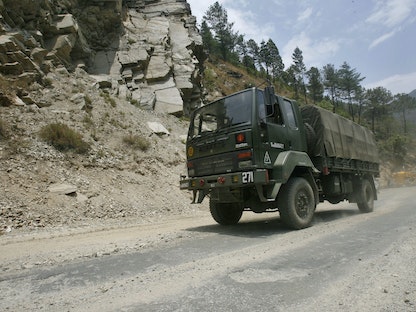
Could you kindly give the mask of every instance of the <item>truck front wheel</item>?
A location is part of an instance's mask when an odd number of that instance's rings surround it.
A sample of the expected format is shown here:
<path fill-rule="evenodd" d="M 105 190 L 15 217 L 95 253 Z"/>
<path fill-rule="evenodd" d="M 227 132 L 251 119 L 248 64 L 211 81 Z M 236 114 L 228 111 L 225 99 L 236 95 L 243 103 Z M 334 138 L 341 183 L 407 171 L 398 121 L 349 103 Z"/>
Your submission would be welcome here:
<path fill-rule="evenodd" d="M 281 189 L 278 198 L 278 206 L 281 219 L 284 224 L 294 229 L 302 229 L 310 226 L 313 218 L 314 212 L 316 207 L 314 194 L 311 185 L 303 178 L 296 177 L 290 179 Z"/>
<path fill-rule="evenodd" d="M 233 225 L 238 223 L 241 217 L 243 212 L 243 208 L 240 204 L 236 203 L 220 203 L 210 200 L 210 211 L 213 218 L 216 222 L 222 225 Z"/>
<path fill-rule="evenodd" d="M 364 213 L 368 213 L 373 211 L 374 209 L 374 198 L 375 200 L 374 190 L 369 180 L 365 178 L 362 182 L 358 191 L 358 196 L 357 205 L 360 211 Z"/>

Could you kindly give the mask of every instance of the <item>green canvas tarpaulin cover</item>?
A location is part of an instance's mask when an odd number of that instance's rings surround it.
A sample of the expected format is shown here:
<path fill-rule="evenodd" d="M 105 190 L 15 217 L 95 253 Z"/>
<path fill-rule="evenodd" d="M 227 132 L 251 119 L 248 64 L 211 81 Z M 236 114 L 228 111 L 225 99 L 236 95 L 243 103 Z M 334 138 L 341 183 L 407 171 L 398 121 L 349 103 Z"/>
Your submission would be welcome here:
<path fill-rule="evenodd" d="M 334 113 L 313 105 L 308 105 L 301 108 L 301 112 L 304 122 L 308 123 L 313 129 L 316 135 L 316 141 L 310 156 L 315 157 L 319 156 L 326 157 L 332 157 L 358 160 L 379 163 L 378 151 L 373 134 L 370 130 Z"/>

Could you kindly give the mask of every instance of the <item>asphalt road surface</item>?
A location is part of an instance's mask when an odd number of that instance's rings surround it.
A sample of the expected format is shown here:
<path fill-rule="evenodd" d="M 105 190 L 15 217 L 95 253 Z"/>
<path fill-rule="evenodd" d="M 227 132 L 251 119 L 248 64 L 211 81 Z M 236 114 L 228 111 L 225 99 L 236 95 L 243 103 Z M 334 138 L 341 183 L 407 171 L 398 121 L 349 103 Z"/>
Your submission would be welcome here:
<path fill-rule="evenodd" d="M 209 217 L 209 213 L 184 220 L 175 220 L 155 225 L 85 234 L 10 241 L 0 245 L 0 260 L 4 261 L 0 275 L 0 311 L 416 311 L 416 187 L 381 190 L 373 213 L 361 214 L 354 204 L 342 203 L 337 205 L 323 204 L 318 205 L 313 227 L 298 231 L 288 230 L 281 224 L 277 213 L 257 215 L 247 212 L 239 225 L 227 227 L 219 226 Z M 100 252 L 89 250 L 89 256 L 85 256 L 85 247 L 111 245 L 111 252 Z M 30 254 L 34 263 L 13 267 L 23 256 Z M 56 260 L 43 262 L 38 260 L 43 257 Z M 58 262 L 59 257 L 66 258 Z"/>

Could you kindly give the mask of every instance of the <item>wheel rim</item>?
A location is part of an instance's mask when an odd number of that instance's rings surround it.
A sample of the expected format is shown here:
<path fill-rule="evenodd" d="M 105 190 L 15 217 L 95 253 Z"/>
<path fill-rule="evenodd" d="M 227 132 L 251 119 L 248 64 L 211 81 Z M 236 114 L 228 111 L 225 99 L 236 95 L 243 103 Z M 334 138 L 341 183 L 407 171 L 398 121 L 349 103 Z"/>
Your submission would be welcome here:
<path fill-rule="evenodd" d="M 309 203 L 310 201 L 308 195 L 304 192 L 303 191 L 298 193 L 295 200 L 295 204 L 297 215 L 301 218 L 305 218 L 308 216 L 309 212 Z"/>

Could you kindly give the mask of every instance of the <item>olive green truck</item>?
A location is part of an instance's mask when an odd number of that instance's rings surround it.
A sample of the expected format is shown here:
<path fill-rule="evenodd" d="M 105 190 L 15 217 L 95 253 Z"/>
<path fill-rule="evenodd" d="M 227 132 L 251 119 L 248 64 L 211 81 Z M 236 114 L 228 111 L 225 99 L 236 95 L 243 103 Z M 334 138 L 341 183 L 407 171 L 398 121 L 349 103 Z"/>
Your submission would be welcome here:
<path fill-rule="evenodd" d="M 360 212 L 372 212 L 377 195 L 374 178 L 379 176 L 379 161 L 377 148 L 371 131 L 347 119 L 314 105 L 299 107 L 295 101 L 276 95 L 272 87 L 267 87 L 263 90 L 252 88 L 228 96 L 196 109 L 191 117 L 186 146 L 187 162 L 187 175 L 181 177 L 180 189 L 193 191 L 193 203 L 201 203 L 205 197 L 209 197 L 210 212 L 215 221 L 223 225 L 237 224 L 245 210 L 257 213 L 279 210 L 281 221 L 292 229 L 302 229 L 311 225 L 317 204 L 325 200 L 334 204 L 347 200 L 358 205 Z"/>

